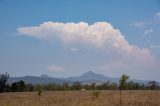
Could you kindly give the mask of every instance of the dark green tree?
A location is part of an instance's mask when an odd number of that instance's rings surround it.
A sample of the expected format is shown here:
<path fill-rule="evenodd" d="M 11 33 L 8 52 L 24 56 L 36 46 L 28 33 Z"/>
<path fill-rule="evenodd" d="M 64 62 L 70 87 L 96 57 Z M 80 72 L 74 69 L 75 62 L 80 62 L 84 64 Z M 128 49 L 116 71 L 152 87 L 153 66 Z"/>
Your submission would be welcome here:
<path fill-rule="evenodd" d="M 123 74 L 120 79 L 119 81 L 119 85 L 120 95 L 120 106 L 121 104 L 121 90 L 126 89 L 127 82 L 126 84 L 126 82 L 129 78 L 130 77 L 125 74 Z"/>
<path fill-rule="evenodd" d="M 9 78 L 9 74 L 7 73 L 3 74 L 0 74 L 0 93 L 4 92 L 5 90 L 6 84 Z"/>
<path fill-rule="evenodd" d="M 63 83 L 62 86 L 63 90 L 69 90 L 70 88 L 68 83 Z"/>
<path fill-rule="evenodd" d="M 129 78 L 130 77 L 125 74 L 123 74 L 120 79 L 119 82 L 119 86 L 120 90 L 125 89 L 126 89 L 127 85 L 127 83 L 126 82 Z"/>
<path fill-rule="evenodd" d="M 6 84 L 5 91 L 6 92 L 10 92 L 11 91 L 11 87 L 10 84 Z"/>
<path fill-rule="evenodd" d="M 94 90 L 95 90 L 96 86 L 96 83 L 92 83 L 91 85 L 91 89 Z"/>
<path fill-rule="evenodd" d="M 72 88 L 74 90 L 81 90 L 82 86 L 82 84 L 78 81 L 77 81 L 73 83 Z"/>
<path fill-rule="evenodd" d="M 29 83 L 30 84 L 26 84 L 25 91 L 27 91 L 32 92 L 34 87 L 33 85 Z"/>
<path fill-rule="evenodd" d="M 21 92 L 25 91 L 26 87 L 26 85 L 24 81 L 20 80 L 20 81 L 12 83 L 11 86 L 11 91 L 14 92 Z"/>
<path fill-rule="evenodd" d="M 11 91 L 13 92 L 17 92 L 18 90 L 18 83 L 17 82 L 13 82 L 11 85 Z"/>
<path fill-rule="evenodd" d="M 107 82 L 102 84 L 103 91 L 104 90 L 108 90 L 109 89 L 110 83 L 108 80 Z"/>
<path fill-rule="evenodd" d="M 109 88 L 107 89 L 112 90 L 118 90 L 118 85 L 115 83 L 110 83 L 109 86 Z"/>
<path fill-rule="evenodd" d="M 85 84 L 84 87 L 86 90 L 91 90 L 91 86 L 89 84 Z"/>
<path fill-rule="evenodd" d="M 26 85 L 24 81 L 21 80 L 17 82 L 18 84 L 18 90 L 19 92 L 23 92 L 25 89 Z"/>
<path fill-rule="evenodd" d="M 149 88 L 152 90 L 158 89 L 158 82 L 156 81 L 149 81 L 148 84 Z"/>

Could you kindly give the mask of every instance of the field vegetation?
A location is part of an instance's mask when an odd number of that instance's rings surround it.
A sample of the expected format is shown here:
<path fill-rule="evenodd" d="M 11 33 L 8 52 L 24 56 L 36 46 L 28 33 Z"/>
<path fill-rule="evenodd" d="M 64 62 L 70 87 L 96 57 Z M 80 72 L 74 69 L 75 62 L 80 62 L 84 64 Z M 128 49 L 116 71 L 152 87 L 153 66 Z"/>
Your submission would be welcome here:
<path fill-rule="evenodd" d="M 113 83 L 112 83 L 108 81 L 105 83 L 100 85 L 96 85 L 96 83 L 88 84 L 84 85 L 77 81 L 72 84 L 62 83 L 64 84 L 53 84 L 55 83 L 43 85 L 37 84 L 38 85 L 27 84 L 23 81 L 22 80 L 11 84 L 7 83 L 8 77 L 9 79 L 9 74 L 5 73 L 6 74 L 0 74 L 0 106 L 160 106 L 160 88 L 159 84 L 155 81 L 149 81 L 147 85 L 134 82 L 130 81 L 128 83 L 129 76 L 125 75 L 126 74 L 122 75 L 119 81 L 119 84 Z"/>
<path fill-rule="evenodd" d="M 93 99 L 93 92 L 95 91 L 48 91 L 42 92 L 41 96 L 38 95 L 37 92 L 23 92 L 1 93 L 0 96 L 0 106 L 120 106 L 120 99 L 119 90 L 99 90 L 99 96 Z M 160 91 L 158 90 L 122 90 L 121 106 L 160 106 Z"/>

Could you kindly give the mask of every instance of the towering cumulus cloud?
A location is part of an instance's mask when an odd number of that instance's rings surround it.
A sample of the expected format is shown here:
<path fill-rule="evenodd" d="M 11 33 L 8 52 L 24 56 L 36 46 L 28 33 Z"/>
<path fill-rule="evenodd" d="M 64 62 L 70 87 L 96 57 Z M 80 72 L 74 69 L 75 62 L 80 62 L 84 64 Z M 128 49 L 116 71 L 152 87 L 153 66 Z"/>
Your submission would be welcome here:
<path fill-rule="evenodd" d="M 120 57 L 120 58 L 116 60 L 125 66 L 130 67 L 130 69 L 138 69 L 145 70 L 145 66 L 149 65 L 153 65 L 150 67 L 154 67 L 155 62 L 153 57 L 150 52 L 147 48 L 140 48 L 137 46 L 129 44 L 129 43 L 121 33 L 118 29 L 113 28 L 113 27 L 110 23 L 104 22 L 97 22 L 93 24 L 89 25 L 89 24 L 84 22 L 74 23 L 73 22 L 69 23 L 51 22 L 45 22 L 37 26 L 22 27 L 18 28 L 18 32 L 22 35 L 30 36 L 41 39 L 59 39 L 59 40 L 67 45 L 68 44 L 80 43 L 89 45 L 96 49 L 101 49 L 105 51 L 106 52 L 110 51 L 112 55 L 112 52 L 116 52 Z M 112 63 L 116 63 L 118 62 L 110 62 Z"/>
<path fill-rule="evenodd" d="M 38 38 L 43 39 L 51 39 L 58 38 L 63 41 L 61 42 L 70 43 L 78 43 L 76 42 L 82 43 L 86 43 L 91 45 L 95 47 L 96 48 L 100 48 L 104 49 L 111 48 L 117 50 L 117 52 L 127 55 L 138 56 L 136 57 L 143 58 L 147 58 L 152 59 L 152 57 L 149 50 L 143 48 L 141 49 L 135 46 L 129 44 L 128 42 L 118 29 L 114 29 L 112 25 L 110 23 L 104 22 L 97 22 L 91 25 L 87 25 L 89 24 L 84 22 L 74 23 L 68 23 L 50 22 L 44 22 L 38 26 L 24 27 L 18 28 L 18 32 L 21 34 Z"/>

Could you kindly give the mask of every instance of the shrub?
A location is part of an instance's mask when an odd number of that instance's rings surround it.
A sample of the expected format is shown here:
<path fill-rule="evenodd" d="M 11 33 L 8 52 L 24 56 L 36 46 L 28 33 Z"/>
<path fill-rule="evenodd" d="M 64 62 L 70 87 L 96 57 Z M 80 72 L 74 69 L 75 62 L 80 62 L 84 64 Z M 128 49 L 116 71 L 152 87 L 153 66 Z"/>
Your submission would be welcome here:
<path fill-rule="evenodd" d="M 38 91 L 37 95 L 40 96 L 42 95 L 42 90 L 41 85 L 36 86 L 39 88 L 37 89 Z"/>
<path fill-rule="evenodd" d="M 38 96 L 41 96 L 42 92 L 42 90 L 40 88 L 38 91 Z"/>
<path fill-rule="evenodd" d="M 92 96 L 92 100 L 95 100 L 95 98 L 98 98 L 100 94 L 100 92 L 98 91 L 93 91 Z"/>

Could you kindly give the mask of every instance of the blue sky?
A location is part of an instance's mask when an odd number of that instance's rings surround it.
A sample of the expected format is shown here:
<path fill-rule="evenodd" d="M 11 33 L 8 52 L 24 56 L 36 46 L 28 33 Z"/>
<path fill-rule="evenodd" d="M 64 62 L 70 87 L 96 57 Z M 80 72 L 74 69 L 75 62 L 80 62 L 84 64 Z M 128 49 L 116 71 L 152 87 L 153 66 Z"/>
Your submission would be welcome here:
<path fill-rule="evenodd" d="M 12 76 L 17 76 L 32 75 L 39 76 L 42 74 L 47 74 L 56 77 L 61 77 L 76 76 L 91 70 L 97 73 L 112 77 L 118 77 L 124 73 L 129 74 L 133 78 L 155 80 L 160 81 L 159 74 L 160 76 L 160 29 L 160 0 L 123 0 L 119 1 L 115 0 L 33 0 L 0 0 L 0 73 L 7 72 Z"/>

